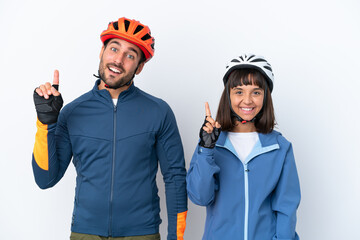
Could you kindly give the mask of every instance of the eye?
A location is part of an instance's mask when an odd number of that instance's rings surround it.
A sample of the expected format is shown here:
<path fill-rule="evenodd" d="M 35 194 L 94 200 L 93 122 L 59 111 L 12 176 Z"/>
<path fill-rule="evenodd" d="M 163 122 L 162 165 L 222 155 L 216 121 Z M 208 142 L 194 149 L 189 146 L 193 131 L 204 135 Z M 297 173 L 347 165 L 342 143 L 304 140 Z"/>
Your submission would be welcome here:
<path fill-rule="evenodd" d="M 130 54 L 129 54 L 127 54 L 127 58 L 132 59 L 136 58 L 132 55 Z"/>
<path fill-rule="evenodd" d="M 262 91 L 259 90 L 257 91 L 252 92 L 255 94 L 253 95 L 262 95 Z"/>
<path fill-rule="evenodd" d="M 239 95 L 243 94 L 243 91 L 238 90 L 234 92 L 236 93 L 235 94 Z"/>
<path fill-rule="evenodd" d="M 117 52 L 117 49 L 114 47 L 109 48 L 112 50 L 110 51 Z"/>

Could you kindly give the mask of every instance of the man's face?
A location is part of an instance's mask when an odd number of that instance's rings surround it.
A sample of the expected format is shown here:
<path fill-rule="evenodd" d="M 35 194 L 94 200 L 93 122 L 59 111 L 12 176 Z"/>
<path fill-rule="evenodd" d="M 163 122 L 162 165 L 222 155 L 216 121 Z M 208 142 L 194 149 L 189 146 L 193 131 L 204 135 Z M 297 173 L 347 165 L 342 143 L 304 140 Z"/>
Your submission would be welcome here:
<path fill-rule="evenodd" d="M 135 74 L 139 74 L 143 67 L 144 63 L 139 64 L 142 54 L 140 49 L 135 45 L 124 40 L 116 38 L 112 38 L 108 43 L 107 46 L 102 48 L 100 55 L 99 73 L 102 80 L 111 88 L 117 88 L 125 84 L 129 81 L 133 79 Z"/>

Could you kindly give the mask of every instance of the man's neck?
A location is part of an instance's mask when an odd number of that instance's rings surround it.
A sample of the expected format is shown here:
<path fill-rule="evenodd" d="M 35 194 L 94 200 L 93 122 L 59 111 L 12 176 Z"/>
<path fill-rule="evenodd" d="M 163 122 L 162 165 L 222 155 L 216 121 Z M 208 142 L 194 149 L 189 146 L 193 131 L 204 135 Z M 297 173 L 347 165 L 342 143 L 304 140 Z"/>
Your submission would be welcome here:
<path fill-rule="evenodd" d="M 130 85 L 126 85 L 122 87 L 115 89 L 107 88 L 105 87 L 105 83 L 101 80 L 99 86 L 98 84 L 98 89 L 100 90 L 105 89 L 110 93 L 112 99 L 117 99 L 121 93 L 122 92 L 126 90 L 130 87 L 132 83 Z"/>

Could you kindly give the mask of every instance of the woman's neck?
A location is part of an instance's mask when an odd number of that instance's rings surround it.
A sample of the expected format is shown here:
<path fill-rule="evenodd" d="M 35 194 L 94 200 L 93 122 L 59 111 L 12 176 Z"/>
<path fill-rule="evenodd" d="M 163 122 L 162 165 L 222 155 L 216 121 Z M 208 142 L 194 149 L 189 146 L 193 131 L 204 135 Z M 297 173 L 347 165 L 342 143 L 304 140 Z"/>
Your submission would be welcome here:
<path fill-rule="evenodd" d="M 254 123 L 252 122 L 247 122 L 243 124 L 237 121 L 235 126 L 232 128 L 231 132 L 256 132 L 256 128 Z"/>

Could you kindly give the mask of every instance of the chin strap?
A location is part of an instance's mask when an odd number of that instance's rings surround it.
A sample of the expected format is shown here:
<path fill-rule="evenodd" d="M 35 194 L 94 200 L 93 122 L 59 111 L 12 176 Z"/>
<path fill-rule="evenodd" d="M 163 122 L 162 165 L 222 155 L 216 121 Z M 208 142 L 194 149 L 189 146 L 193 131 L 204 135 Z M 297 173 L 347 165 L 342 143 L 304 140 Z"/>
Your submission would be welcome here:
<path fill-rule="evenodd" d="M 105 87 L 109 89 L 116 89 L 120 88 L 124 86 L 129 86 L 131 83 L 133 78 L 129 80 L 129 81 L 122 85 L 114 87 L 112 87 L 107 84 L 105 84 Z"/>
<path fill-rule="evenodd" d="M 95 77 L 101 79 L 100 75 L 99 77 L 100 74 L 98 69 L 98 75 L 94 74 L 92 75 Z"/>
<path fill-rule="evenodd" d="M 230 94 L 229 87 L 230 86 L 226 85 L 226 89 L 227 95 L 228 100 L 231 112 L 231 115 L 237 119 L 241 124 L 245 124 L 249 122 L 254 123 L 257 118 L 260 118 L 263 113 L 263 109 L 264 109 L 266 103 L 267 93 L 267 86 L 265 86 L 264 95 L 263 104 L 262 108 L 258 114 L 252 119 L 250 120 L 246 120 L 242 119 L 239 115 L 235 113 L 231 105 Z"/>

